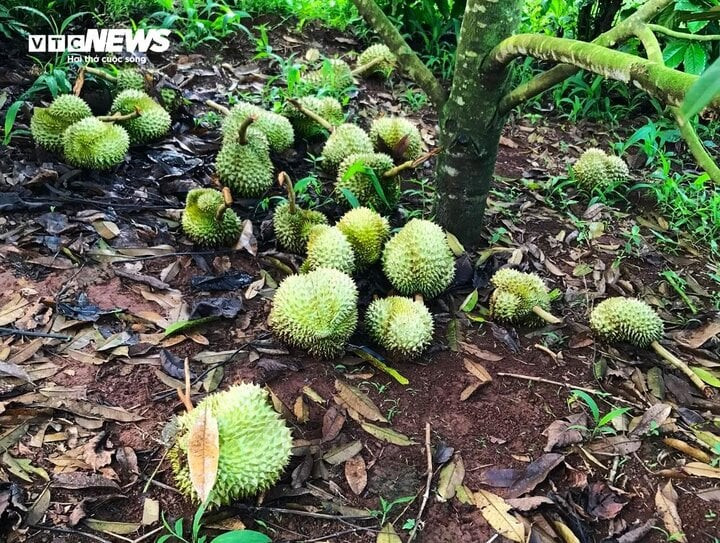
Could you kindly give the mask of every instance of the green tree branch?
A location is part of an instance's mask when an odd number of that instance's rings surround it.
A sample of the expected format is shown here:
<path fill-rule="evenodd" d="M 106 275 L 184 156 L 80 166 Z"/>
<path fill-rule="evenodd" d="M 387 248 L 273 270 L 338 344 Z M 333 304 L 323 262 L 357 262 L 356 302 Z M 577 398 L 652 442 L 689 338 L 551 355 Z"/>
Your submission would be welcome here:
<path fill-rule="evenodd" d="M 715 41 L 720 40 L 720 35 L 706 35 L 686 33 L 673 30 L 661 25 L 653 24 L 648 24 L 649 29 L 654 32 L 664 34 L 679 39 L 699 41 Z"/>

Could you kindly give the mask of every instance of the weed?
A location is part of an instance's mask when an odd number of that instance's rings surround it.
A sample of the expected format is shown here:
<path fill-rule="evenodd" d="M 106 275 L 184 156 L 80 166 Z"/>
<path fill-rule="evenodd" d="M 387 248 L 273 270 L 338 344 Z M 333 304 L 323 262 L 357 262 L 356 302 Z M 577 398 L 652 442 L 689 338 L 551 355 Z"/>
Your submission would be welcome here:
<path fill-rule="evenodd" d="M 182 543 L 206 543 L 208 536 L 201 533 L 203 527 L 202 518 L 206 510 L 206 504 L 202 504 L 196 511 L 192 523 L 190 535 L 186 537 L 184 527 L 184 520 L 180 518 L 171 526 L 163 515 L 162 520 L 166 533 L 157 539 L 157 543 L 163 543 L 176 541 Z M 210 540 L 210 543 L 272 543 L 270 538 L 259 532 L 251 530 L 237 530 L 226 532 Z"/>
<path fill-rule="evenodd" d="M 678 294 L 694 315 L 698 312 L 697 308 L 690 299 L 687 294 L 687 282 L 674 271 L 672 270 L 665 270 L 660 274 Z"/>
<path fill-rule="evenodd" d="M 380 519 L 379 522 L 380 526 L 384 526 L 392 509 L 396 506 L 409 503 L 415 500 L 416 496 L 404 496 L 391 501 L 389 501 L 380 496 L 380 510 L 371 510 L 370 513 L 374 518 Z"/>
<path fill-rule="evenodd" d="M 600 409 L 597 403 L 591 395 L 581 390 L 572 390 L 571 394 L 568 399 L 568 406 L 572 406 L 575 402 L 580 401 L 587 407 L 591 414 L 595 426 L 591 430 L 591 437 L 593 438 L 599 435 L 615 434 L 616 430 L 611 425 L 612 421 L 628 412 L 630 408 L 615 408 L 604 415 L 601 415 Z M 588 428 L 577 427 L 584 430 L 588 430 Z"/>
<path fill-rule="evenodd" d="M 428 102 L 428 96 L 421 90 L 417 90 L 409 87 L 400 97 L 400 100 L 408 105 L 413 112 L 418 112 L 426 106 Z"/>

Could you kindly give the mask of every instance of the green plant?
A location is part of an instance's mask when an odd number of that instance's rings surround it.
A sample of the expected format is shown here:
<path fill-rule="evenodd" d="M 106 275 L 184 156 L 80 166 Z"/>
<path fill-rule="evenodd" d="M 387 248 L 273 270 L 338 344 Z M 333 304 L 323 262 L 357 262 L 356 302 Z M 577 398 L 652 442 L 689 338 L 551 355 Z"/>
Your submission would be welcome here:
<path fill-rule="evenodd" d="M 391 501 L 387 500 L 381 496 L 379 500 L 380 505 L 380 509 L 370 511 L 371 515 L 379 520 L 379 525 L 384 526 L 393 508 L 399 505 L 407 504 L 415 500 L 417 496 L 409 496 L 401 497 Z"/>
<path fill-rule="evenodd" d="M 660 274 L 678 294 L 694 315 L 698 312 L 697 308 L 690 299 L 687 294 L 687 282 L 673 270 L 665 270 Z"/>
<path fill-rule="evenodd" d="M 418 112 L 426 106 L 428 102 L 428 96 L 421 90 L 411 88 L 407 88 L 404 93 L 400 95 L 400 100 L 407 104 L 413 112 Z"/>
<path fill-rule="evenodd" d="M 206 503 L 199 506 L 194 515 L 190 534 L 186 539 L 183 519 L 180 518 L 171 526 L 164 515 L 162 517 L 162 522 L 166 532 L 157 539 L 156 543 L 163 543 L 177 541 L 184 543 L 206 543 L 208 536 L 207 534 L 201 534 L 203 527 L 202 519 L 206 510 Z M 248 530 L 234 530 L 222 534 L 211 539 L 208 543 L 272 543 L 272 540 L 266 535 L 256 531 Z"/>
<path fill-rule="evenodd" d="M 602 415 L 599 406 L 593 397 L 589 394 L 581 390 L 572 390 L 568 400 L 568 407 L 579 401 L 585 405 L 590 412 L 594 425 L 591 431 L 591 437 L 596 437 L 599 435 L 616 434 L 615 428 L 611 425 L 612 421 L 628 412 L 630 408 L 614 408 L 604 415 Z M 586 431 L 587 428 L 580 428 Z"/>

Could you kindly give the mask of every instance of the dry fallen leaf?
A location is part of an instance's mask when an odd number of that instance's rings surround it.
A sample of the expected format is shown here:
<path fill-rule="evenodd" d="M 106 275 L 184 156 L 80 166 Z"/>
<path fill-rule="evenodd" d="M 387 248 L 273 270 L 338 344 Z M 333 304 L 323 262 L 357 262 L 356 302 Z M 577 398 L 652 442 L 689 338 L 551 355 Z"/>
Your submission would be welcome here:
<path fill-rule="evenodd" d="M 440 471 L 437 490 L 437 497 L 438 501 L 443 502 L 448 501 L 456 495 L 458 487 L 462 485 L 465 475 L 464 463 L 460 455 L 456 455 L 454 459 L 443 467 Z"/>
<path fill-rule="evenodd" d="M 344 425 L 346 418 L 344 414 L 334 406 L 331 406 L 326 412 L 323 418 L 322 431 L 322 441 L 325 442 L 332 441 L 338 436 Z"/>
<path fill-rule="evenodd" d="M 367 485 L 367 473 L 366 464 L 362 456 L 357 455 L 345 461 L 345 474 L 347 482 L 351 489 L 356 495 L 360 495 Z"/>
<path fill-rule="evenodd" d="M 302 395 L 299 395 L 296 399 L 294 406 L 293 411 L 298 423 L 303 424 L 309 420 L 309 410 L 306 404 Z"/>
<path fill-rule="evenodd" d="M 337 403 L 347 409 L 349 414 L 357 420 L 364 419 L 371 421 L 382 422 L 388 422 L 374 403 L 368 396 L 355 387 L 340 380 L 335 380 L 335 386 L 338 393 L 334 398 Z"/>
<path fill-rule="evenodd" d="M 402 543 L 401 539 L 398 535 L 391 523 L 387 523 L 381 530 L 378 534 L 376 541 L 376 543 Z"/>
<path fill-rule="evenodd" d="M 714 467 L 708 464 L 700 462 L 689 462 L 680 469 L 690 475 L 716 479 L 720 479 L 720 468 Z"/>
<path fill-rule="evenodd" d="M 511 506 L 500 497 L 492 493 L 482 490 L 480 490 L 474 493 L 476 503 L 481 513 L 490 526 L 494 529 L 502 536 L 517 543 L 525 543 L 526 537 L 524 524 L 517 519 L 516 517 L 509 513 Z"/>
<path fill-rule="evenodd" d="M 658 487 L 655 499 L 656 506 L 667 531 L 675 537 L 675 541 L 683 543 L 687 543 L 687 539 L 683 532 L 682 523 L 677 510 L 678 495 L 673 486 L 670 480 L 664 487 Z"/>
<path fill-rule="evenodd" d="M 366 432 L 383 441 L 400 446 L 408 446 L 416 444 L 416 442 L 412 441 L 409 437 L 392 429 L 380 427 L 369 423 L 362 423 L 361 426 Z"/>
<path fill-rule="evenodd" d="M 334 465 L 338 465 L 345 462 L 356 455 L 359 454 L 362 449 L 362 443 L 358 440 L 356 440 L 336 447 L 327 452 L 323 457 L 324 460 L 330 464 Z"/>
<path fill-rule="evenodd" d="M 216 482 L 219 457 L 219 435 L 217 421 L 209 408 L 205 406 L 198 415 L 196 421 L 190 431 L 188 438 L 188 464 L 191 482 L 201 502 L 205 502 L 209 496 Z"/>

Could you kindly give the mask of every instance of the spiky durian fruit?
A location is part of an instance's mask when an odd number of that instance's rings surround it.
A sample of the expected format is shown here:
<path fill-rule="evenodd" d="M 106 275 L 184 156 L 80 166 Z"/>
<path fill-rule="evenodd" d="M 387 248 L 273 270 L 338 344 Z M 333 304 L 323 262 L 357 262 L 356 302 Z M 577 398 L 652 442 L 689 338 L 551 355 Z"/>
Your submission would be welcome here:
<path fill-rule="evenodd" d="M 422 151 L 422 139 L 419 131 L 415 125 L 403 117 L 383 117 L 373 121 L 370 130 L 370 138 L 376 150 L 391 155 L 399 162 L 417 159 Z"/>
<path fill-rule="evenodd" d="M 607 157 L 606 164 L 606 175 L 609 183 L 613 185 L 623 183 L 627 181 L 630 174 L 629 169 L 625 161 L 617 156 L 611 155 Z"/>
<path fill-rule="evenodd" d="M 660 339 L 664 332 L 663 322 L 653 309 L 644 301 L 633 298 L 614 297 L 609 298 L 597 305 L 590 315 L 590 325 L 594 332 L 604 339 L 614 342 L 628 342 L 643 348 Z"/>
<path fill-rule="evenodd" d="M 119 122 L 127 130 L 132 144 L 141 144 L 161 138 L 169 132 L 171 124 L 170 114 L 159 104 L 144 92 L 133 89 L 123 91 L 116 96 L 111 107 L 111 113 L 125 115 L 130 114 L 138 110 L 140 114 L 138 117 Z"/>
<path fill-rule="evenodd" d="M 159 98 L 162 105 L 167 111 L 172 113 L 178 110 L 183 104 L 183 96 L 181 92 L 169 87 L 165 87 L 160 89 L 159 90 Z"/>
<path fill-rule="evenodd" d="M 68 163 L 77 167 L 99 170 L 106 170 L 122 162 L 129 147 L 129 136 L 125 129 L 110 122 L 104 122 L 95 117 L 87 117 L 69 126 L 63 134 L 63 153 Z"/>
<path fill-rule="evenodd" d="M 454 258 L 447 241 L 444 231 L 437 225 L 429 221 L 420 219 L 412 219 L 386 243 L 382 258 L 384 273 L 394 287 L 402 294 L 409 295 L 418 293 L 428 298 L 432 298 L 443 292 L 451 284 L 455 273 Z"/>
<path fill-rule="evenodd" d="M 337 99 L 328 96 L 324 97 L 307 96 L 298 99 L 298 102 L 305 108 L 315 113 L 324 119 L 333 126 L 340 126 L 344 121 L 345 117 L 340 103 Z M 317 122 L 309 118 L 294 106 L 289 104 L 284 109 L 285 116 L 289 119 L 299 136 L 308 139 L 316 138 L 326 133 L 324 128 Z"/>
<path fill-rule="evenodd" d="M 348 190 L 355 196 L 361 205 L 370 205 L 375 208 L 393 208 L 399 199 L 400 195 L 399 181 L 397 176 L 386 177 L 384 173 L 394 168 L 394 163 L 391 157 L 384 153 L 367 153 L 353 154 L 344 159 L 339 168 L 335 188 L 336 192 L 342 194 L 343 189 Z M 384 200 L 379 193 L 375 183 L 376 179 L 382 189 Z"/>
<path fill-rule="evenodd" d="M 431 343 L 433 332 L 433 319 L 428 309 L 422 302 L 399 296 L 393 296 L 373 301 L 368 308 L 365 318 L 366 329 L 374 341 L 391 353 L 404 358 L 410 358 L 418 355 Z"/>
<path fill-rule="evenodd" d="M 30 122 L 31 133 L 34 140 L 40 145 L 49 150 L 57 152 L 61 150 L 63 133 L 67 127 L 84 118 L 93 116 L 89 106 L 83 99 L 71 94 L 64 94 L 54 99 L 50 106 L 46 108 L 38 107 L 34 108 L 33 115 Z"/>
<path fill-rule="evenodd" d="M 293 212 L 289 202 L 282 202 L 275 210 L 273 218 L 273 226 L 278 241 L 285 250 L 300 254 L 305 252 L 311 229 L 315 226 L 329 223 L 326 216 L 322 213 L 314 210 L 306 210 L 296 207 Z"/>
<path fill-rule="evenodd" d="M 219 440 L 219 452 L 216 482 L 210 494 L 209 503 L 214 506 L 229 505 L 239 499 L 257 494 L 271 487 L 278 479 L 289 461 L 292 444 L 292 435 L 285 423 L 267 401 L 267 391 L 255 384 L 241 383 L 226 390 L 207 396 L 191 411 L 178 418 L 178 437 L 168 456 L 180 491 L 197 501 L 198 497 L 192 485 L 188 463 L 188 452 L 190 432 L 200 415 L 208 408 L 217 421 Z"/>
<path fill-rule="evenodd" d="M 133 68 L 125 68 L 119 69 L 115 77 L 115 86 L 118 91 L 123 91 L 128 89 L 141 91 L 145 91 L 145 78 L 141 72 Z"/>
<path fill-rule="evenodd" d="M 245 138 L 238 138 L 234 140 L 226 137 L 216 159 L 216 170 L 221 181 L 229 186 L 234 196 L 247 198 L 260 196 L 273 185 L 273 166 L 269 154 L 269 143 L 264 133 L 250 126 L 245 133 Z"/>
<path fill-rule="evenodd" d="M 397 61 L 395 56 L 385 44 L 376 44 L 370 46 L 359 55 L 357 62 L 358 68 L 365 66 L 375 61 L 377 62 L 370 68 L 365 73 L 377 75 L 384 79 L 388 78 L 394 69 Z"/>
<path fill-rule="evenodd" d="M 490 313 L 492 318 L 500 322 L 517 323 L 523 322 L 534 323 L 539 322 L 538 317 L 547 320 L 550 308 L 550 299 L 548 290 L 543 281 L 536 273 L 524 273 L 513 269 L 505 268 L 497 271 L 491 279 L 491 283 L 496 287 L 490 299 Z M 550 316 L 551 323 L 558 320 Z"/>
<path fill-rule="evenodd" d="M 317 225 L 310 228 L 307 246 L 307 257 L 301 268 L 301 272 L 305 273 L 320 268 L 333 268 L 351 275 L 355 269 L 355 257 L 352 246 L 343 233 L 336 227 L 331 227 L 327 225 Z"/>
<path fill-rule="evenodd" d="M 241 230 L 240 220 L 232 209 L 226 209 L 218 221 L 217 212 L 225 203 L 222 193 L 216 190 L 208 188 L 198 188 L 190 191 L 187 196 L 185 208 L 182 215 L 182 228 L 192 241 L 198 244 L 208 246 L 226 246 L 233 245 L 239 238 Z"/>
<path fill-rule="evenodd" d="M 367 133 L 359 127 L 353 124 L 347 123 L 339 126 L 332 132 L 324 146 L 321 156 L 323 167 L 330 171 L 335 171 L 343 160 L 347 157 L 353 154 L 364 153 L 373 153 L 373 148 L 372 143 Z"/>
<path fill-rule="evenodd" d="M 621 158 L 614 156 L 608 156 L 603 150 L 596 148 L 590 148 L 582 154 L 573 167 L 574 176 L 580 187 L 590 192 L 595 188 L 604 189 L 610 186 L 621 183 L 627 180 L 629 175 L 629 171 L 627 165 Z"/>
<path fill-rule="evenodd" d="M 292 275 L 283 280 L 275 294 L 269 318 L 270 325 L 274 333 L 284 342 L 308 351 L 311 355 L 329 358 L 342 354 L 347 341 L 356 329 L 358 316 L 357 307 L 358 292 L 355 284 L 349 275 L 334 269 L 320 268 L 303 275 Z"/>
<path fill-rule="evenodd" d="M 222 130 L 224 138 L 236 138 L 237 132 L 245 119 L 252 115 L 257 117 L 252 127 L 263 132 L 267 138 L 272 151 L 280 153 L 290 148 L 294 143 L 294 130 L 289 120 L 281 115 L 267 111 L 258 106 L 245 102 L 239 102 L 232 108 L 222 124 Z"/>
<path fill-rule="evenodd" d="M 376 212 L 365 207 L 357 207 L 344 214 L 337 223 L 337 227 L 346 237 L 352 247 L 358 268 L 363 268 L 374 263 L 380 259 L 383 247 L 390 235 L 390 227 L 387 219 Z"/>
<path fill-rule="evenodd" d="M 334 92 L 341 92 L 353 85 L 353 79 L 352 70 L 346 62 L 340 59 L 325 59 L 319 68 L 306 74 L 303 79 L 306 84 L 311 88 L 317 90 L 325 89 Z"/>

